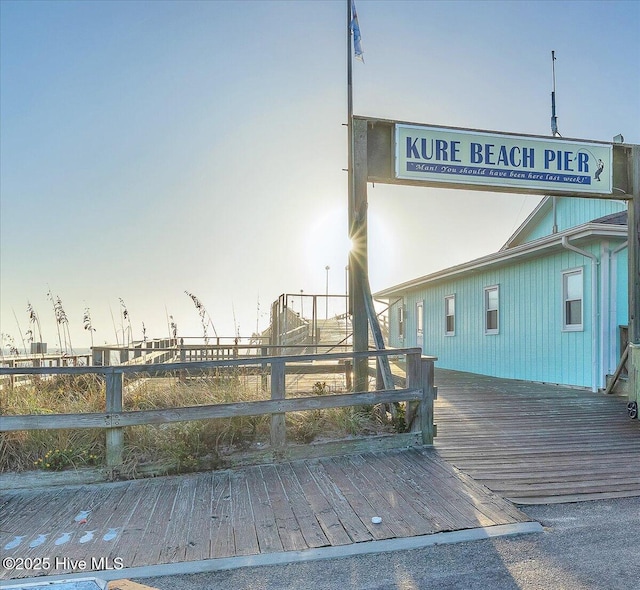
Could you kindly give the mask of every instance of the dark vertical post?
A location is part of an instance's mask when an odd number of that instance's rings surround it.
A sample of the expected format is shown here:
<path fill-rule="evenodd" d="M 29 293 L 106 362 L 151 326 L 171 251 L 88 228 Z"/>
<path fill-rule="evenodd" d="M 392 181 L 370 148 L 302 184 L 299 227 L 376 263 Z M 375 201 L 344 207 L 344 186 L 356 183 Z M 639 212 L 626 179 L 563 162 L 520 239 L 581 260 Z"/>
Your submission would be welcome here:
<path fill-rule="evenodd" d="M 263 362 L 261 365 L 261 389 L 266 392 L 267 386 L 267 364 Z M 267 347 L 261 347 L 261 352 L 260 353 L 262 357 L 266 357 L 268 355 L 268 351 Z"/>
<path fill-rule="evenodd" d="M 347 10 L 347 50 L 348 154 L 348 214 L 349 236 L 353 245 L 349 255 L 349 308 L 352 315 L 353 343 L 353 351 L 362 352 L 368 349 L 368 330 L 366 310 L 364 302 L 363 277 L 367 271 L 366 183 L 367 174 L 366 163 L 366 122 L 356 122 L 353 118 L 352 64 L 351 0 L 346 0 Z M 368 358 L 356 358 L 354 362 L 354 390 L 365 392 L 368 388 Z M 364 142 L 362 129 L 364 126 Z"/>
<path fill-rule="evenodd" d="M 92 347 L 91 351 L 92 355 L 92 360 L 91 362 L 92 366 L 103 366 L 104 362 L 104 354 L 102 349 L 96 347 Z"/>
<path fill-rule="evenodd" d="M 117 419 L 111 418 L 111 427 L 108 427 L 106 433 L 106 456 L 107 468 L 114 469 L 122 464 L 123 447 L 124 443 L 123 429 L 117 427 Z M 113 369 L 105 373 L 106 389 L 106 412 L 109 414 L 122 412 L 123 373 Z"/>
<path fill-rule="evenodd" d="M 420 351 L 408 352 L 406 358 L 405 381 L 405 387 L 409 389 L 418 389 L 422 387 L 422 372 L 421 355 Z M 420 430 L 420 425 L 419 420 L 414 420 L 419 411 L 420 406 L 420 402 L 406 402 L 405 420 L 407 425 L 411 425 L 411 431 L 416 432 Z"/>
<path fill-rule="evenodd" d="M 429 445 L 433 444 L 434 434 L 434 400 L 436 396 L 436 389 L 434 385 L 434 362 L 432 358 L 421 358 L 422 370 L 422 383 L 423 395 L 420 404 L 420 429 L 422 433 L 422 440 L 423 444 Z"/>
<path fill-rule="evenodd" d="M 282 361 L 271 361 L 271 400 L 280 400 L 285 398 L 285 363 Z M 285 417 L 284 413 L 271 414 L 271 429 L 270 429 L 272 449 L 277 452 L 282 450 L 285 444 L 286 440 Z"/>
<path fill-rule="evenodd" d="M 349 359 L 345 359 L 344 363 L 345 369 L 345 374 L 346 390 L 350 392 L 353 391 L 352 367 L 352 361 Z"/>
<path fill-rule="evenodd" d="M 628 238 L 629 260 L 629 354 L 629 377 L 631 388 L 630 401 L 640 402 L 640 254 L 640 145 L 633 145 L 631 148 L 629 168 L 631 177 L 632 199 L 628 204 Z"/>
<path fill-rule="evenodd" d="M 352 309 L 353 347 L 355 352 L 364 352 L 368 350 L 368 320 L 365 300 L 368 278 L 368 242 L 367 219 L 367 122 L 363 120 L 353 120 L 353 126 L 353 205 L 351 229 L 351 235 L 352 247 L 349 264 L 351 272 L 351 299 Z M 367 357 L 355 358 L 354 369 L 355 391 L 368 391 L 368 361 Z"/>

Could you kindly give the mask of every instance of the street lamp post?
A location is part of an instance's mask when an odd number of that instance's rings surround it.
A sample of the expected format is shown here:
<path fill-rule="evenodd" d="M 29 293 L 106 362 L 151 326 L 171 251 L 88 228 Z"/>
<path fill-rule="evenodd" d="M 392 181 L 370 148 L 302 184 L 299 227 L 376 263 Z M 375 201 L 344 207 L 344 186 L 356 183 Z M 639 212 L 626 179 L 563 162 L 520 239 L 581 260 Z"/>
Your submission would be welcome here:
<path fill-rule="evenodd" d="M 329 273 L 330 267 L 328 264 L 325 268 L 326 274 L 326 298 L 325 319 L 328 319 L 328 297 Z"/>
<path fill-rule="evenodd" d="M 300 289 L 301 302 L 301 319 L 304 319 L 303 300 L 303 291 L 304 290 Z"/>
<path fill-rule="evenodd" d="M 346 265 L 345 268 L 345 326 L 345 345 L 348 338 L 348 332 L 349 334 L 348 326 L 349 304 L 349 265 Z"/>

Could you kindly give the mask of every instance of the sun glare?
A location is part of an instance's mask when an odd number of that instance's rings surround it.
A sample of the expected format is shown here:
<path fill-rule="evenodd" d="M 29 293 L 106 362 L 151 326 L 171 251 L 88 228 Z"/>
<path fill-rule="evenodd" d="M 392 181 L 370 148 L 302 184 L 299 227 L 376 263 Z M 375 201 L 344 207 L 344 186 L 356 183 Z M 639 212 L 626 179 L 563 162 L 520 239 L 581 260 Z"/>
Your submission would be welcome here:
<path fill-rule="evenodd" d="M 308 227 L 304 240 L 305 264 L 308 270 L 308 279 L 311 283 L 306 288 L 324 291 L 326 266 L 330 266 L 330 290 L 335 293 L 344 292 L 346 278 L 344 274 L 353 245 L 348 235 L 347 211 L 335 207 L 321 215 Z M 368 217 L 368 252 L 370 276 L 373 282 L 386 274 L 385 270 L 395 257 L 394 239 L 384 218 L 370 209 Z"/>
<path fill-rule="evenodd" d="M 316 218 L 305 230 L 304 242 L 305 246 L 304 250 L 305 256 L 304 263 L 308 270 L 309 277 L 315 285 L 307 285 L 308 288 L 318 290 L 325 280 L 325 267 L 330 266 L 334 292 L 344 292 L 344 280 L 342 276 L 345 267 L 348 263 L 349 252 L 352 246 L 351 241 L 348 236 L 347 212 L 337 208 L 327 210 Z"/>

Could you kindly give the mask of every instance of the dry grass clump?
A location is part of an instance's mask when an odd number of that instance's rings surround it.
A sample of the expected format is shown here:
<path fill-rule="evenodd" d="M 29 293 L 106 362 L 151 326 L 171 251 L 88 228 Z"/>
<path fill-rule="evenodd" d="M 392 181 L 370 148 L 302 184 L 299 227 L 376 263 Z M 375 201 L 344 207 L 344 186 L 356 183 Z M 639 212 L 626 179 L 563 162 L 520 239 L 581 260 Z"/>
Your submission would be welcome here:
<path fill-rule="evenodd" d="M 18 472 L 36 469 L 55 471 L 69 467 L 76 468 L 95 465 L 102 463 L 105 452 L 105 439 L 103 430 L 91 429 L 81 430 L 46 430 L 8 432 L 0 434 L 0 472 Z"/>
<path fill-rule="evenodd" d="M 0 393 L 2 401 L 0 412 L 10 415 L 40 414 L 102 412 L 105 408 L 104 378 L 94 374 L 84 374 L 82 375 L 56 375 L 49 379 L 35 379 L 31 384 L 10 388 L 5 386 Z"/>
<path fill-rule="evenodd" d="M 269 446 L 270 416 L 240 416 L 231 418 L 135 426 L 124 428 L 124 473 L 133 476 L 160 469 L 167 472 L 185 472 L 224 467 L 224 457 L 235 451 L 258 450 Z M 260 377 L 240 374 L 186 374 L 182 372 L 168 377 L 147 377 L 142 374 L 126 378 L 123 391 L 123 411 L 163 409 L 268 399 L 270 393 L 263 391 Z M 23 471 L 33 469 L 56 470 L 98 465 L 104 466 L 105 448 L 105 432 L 99 429 L 6 432 L 0 435 L 0 471 Z M 61 414 L 105 411 L 105 385 L 103 377 L 93 375 L 61 376 L 35 382 L 30 385 L 2 389 L 0 412 L 8 415 L 27 414 Z M 372 407 L 348 407 L 286 414 L 288 440 L 307 444 L 314 440 L 375 433 L 388 430 Z M 325 383 L 316 383 L 309 395 L 322 395 L 330 393 Z"/>
<path fill-rule="evenodd" d="M 334 439 L 349 436 L 379 434 L 393 431 L 382 414 L 373 406 L 350 407 L 332 408 L 302 412 L 291 413 L 286 416 L 287 430 L 288 436 L 293 440 L 300 443 L 309 443 L 315 440 L 321 440 Z M 311 395 L 326 395 L 331 393 L 330 388 L 326 382 L 316 382 L 312 387 Z"/>
<path fill-rule="evenodd" d="M 43 430 L 8 432 L 0 433 L 0 472 L 14 471 L 18 472 L 33 469 L 58 470 L 68 467 L 78 467 L 97 464 L 103 460 L 105 443 L 104 431 L 96 429 L 84 429 L 80 430 Z M 15 415 L 102 412 L 105 406 L 104 383 L 101 377 L 94 375 L 59 375 L 49 379 L 37 379 L 30 384 L 11 388 L 5 386 L 0 393 L 0 414 Z"/>

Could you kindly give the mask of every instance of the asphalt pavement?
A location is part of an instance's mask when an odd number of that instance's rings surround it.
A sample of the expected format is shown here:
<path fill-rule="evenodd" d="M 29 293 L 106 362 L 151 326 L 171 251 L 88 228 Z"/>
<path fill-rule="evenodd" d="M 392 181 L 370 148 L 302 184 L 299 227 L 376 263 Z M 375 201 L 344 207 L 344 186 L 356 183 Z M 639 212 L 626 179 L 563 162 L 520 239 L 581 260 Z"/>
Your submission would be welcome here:
<path fill-rule="evenodd" d="M 419 590 L 640 590 L 640 498 L 620 499 L 525 507 L 521 509 L 544 526 L 544 532 L 408 550 L 274 566 L 249 567 L 206 573 L 141 579 L 137 581 L 164 590 L 385 590 L 390 589 Z"/>

